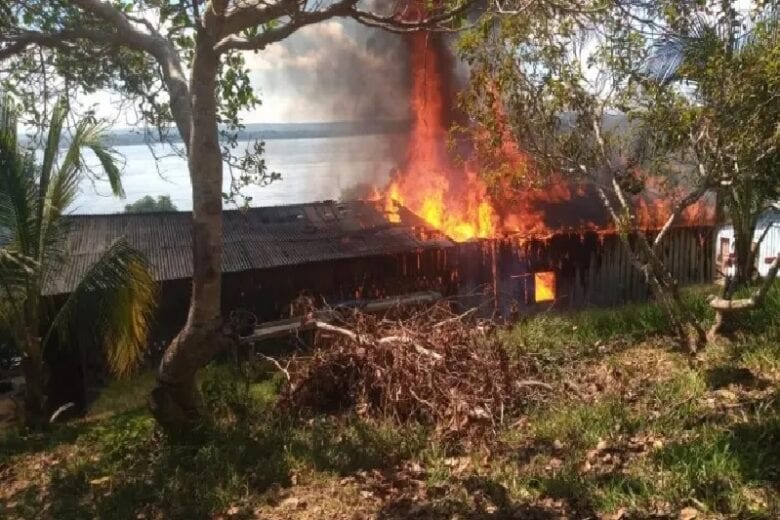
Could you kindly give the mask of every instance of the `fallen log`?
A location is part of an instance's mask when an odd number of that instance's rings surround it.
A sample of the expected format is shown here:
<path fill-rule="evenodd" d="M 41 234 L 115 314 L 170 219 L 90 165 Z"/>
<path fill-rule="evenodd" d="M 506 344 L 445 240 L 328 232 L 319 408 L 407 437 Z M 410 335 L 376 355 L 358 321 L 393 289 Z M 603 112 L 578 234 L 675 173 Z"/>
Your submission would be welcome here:
<path fill-rule="evenodd" d="M 339 317 L 337 312 L 330 310 L 324 310 L 313 313 L 310 317 L 302 316 L 298 316 L 286 319 L 271 321 L 262 323 L 255 327 L 252 334 L 241 337 L 238 341 L 242 344 L 250 344 L 264 340 L 283 337 L 314 329 L 317 321 L 324 322 L 334 320 Z"/>
<path fill-rule="evenodd" d="M 359 305 L 337 306 L 333 308 L 316 311 L 308 316 L 302 315 L 284 319 L 271 321 L 258 324 L 250 335 L 244 336 L 239 339 L 240 344 L 250 344 L 261 341 L 293 335 L 318 328 L 342 333 L 347 329 L 335 330 L 332 325 L 326 325 L 330 322 L 341 320 L 344 315 L 337 309 L 345 309 L 349 312 L 357 308 L 364 314 L 376 314 L 396 308 L 401 308 L 434 303 L 443 297 L 440 293 L 432 291 L 425 291 L 376 300 L 369 300 Z"/>

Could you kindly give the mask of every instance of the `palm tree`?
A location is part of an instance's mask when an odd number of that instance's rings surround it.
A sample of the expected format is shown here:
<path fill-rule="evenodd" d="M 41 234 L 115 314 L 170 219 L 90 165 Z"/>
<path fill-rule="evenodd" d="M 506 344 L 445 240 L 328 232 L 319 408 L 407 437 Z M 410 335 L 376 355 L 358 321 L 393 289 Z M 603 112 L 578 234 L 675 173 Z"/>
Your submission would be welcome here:
<path fill-rule="evenodd" d="M 0 323 L 22 354 L 25 383 L 25 417 L 28 425 L 38 427 L 44 424 L 46 411 L 44 367 L 44 350 L 56 343 L 68 344 L 76 335 L 76 317 L 89 316 L 93 326 L 90 332 L 104 348 L 109 368 L 118 375 L 127 374 L 135 367 L 143 355 L 156 287 L 144 257 L 121 240 L 114 242 L 87 271 L 77 287 L 55 306 L 52 300 L 44 296 L 46 287 L 68 259 L 64 247 L 69 225 L 64 213 L 75 198 L 80 180 L 91 173 L 82 152 L 89 149 L 97 157 L 115 195 L 123 194 L 114 152 L 103 144 L 103 127 L 89 118 L 76 124 L 64 155 L 60 157 L 62 131 L 68 108 L 62 99 L 52 113 L 40 164 L 35 160 L 34 153 L 22 151 L 16 140 L 16 127 L 9 100 L 0 102 L 0 292 Z"/>

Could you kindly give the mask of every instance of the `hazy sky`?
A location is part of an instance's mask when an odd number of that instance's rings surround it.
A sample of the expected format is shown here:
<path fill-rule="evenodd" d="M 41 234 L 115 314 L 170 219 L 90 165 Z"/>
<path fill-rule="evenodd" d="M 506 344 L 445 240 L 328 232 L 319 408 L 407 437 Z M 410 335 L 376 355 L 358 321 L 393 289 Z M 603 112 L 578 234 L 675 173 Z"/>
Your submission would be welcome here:
<path fill-rule="evenodd" d="M 363 26 L 351 20 L 331 20 L 302 28 L 282 42 L 271 45 L 262 51 L 246 53 L 247 63 L 251 71 L 252 82 L 263 103 L 253 111 L 243 114 L 244 123 L 267 122 L 314 122 L 371 119 L 405 119 L 408 115 L 408 48 L 404 37 Z M 115 126 L 132 126 L 136 119 L 132 111 L 121 112 L 116 109 L 121 96 L 113 92 L 100 92 L 81 98 L 84 106 L 93 105 L 98 115 L 114 121 Z"/>

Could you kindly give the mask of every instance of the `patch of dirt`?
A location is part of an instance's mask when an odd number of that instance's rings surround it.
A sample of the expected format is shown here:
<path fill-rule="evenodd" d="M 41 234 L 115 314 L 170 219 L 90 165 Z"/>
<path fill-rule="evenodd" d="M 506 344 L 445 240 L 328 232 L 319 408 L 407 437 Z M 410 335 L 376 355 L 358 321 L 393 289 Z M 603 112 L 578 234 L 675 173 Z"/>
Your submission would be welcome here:
<path fill-rule="evenodd" d="M 354 475 L 326 482 L 318 481 L 294 487 L 268 499 L 268 503 L 255 508 L 247 518 L 260 518 L 268 520 L 309 520 L 320 519 L 355 520 L 402 520 L 406 519 L 433 520 L 500 519 L 553 520 L 583 517 L 561 500 L 546 498 L 519 503 L 511 501 L 506 488 L 493 480 L 477 476 L 452 476 L 446 483 L 430 484 L 428 472 L 417 463 L 407 463 L 390 471 L 359 472 Z M 249 511 L 234 511 L 234 518 L 243 518 Z M 232 516 L 226 513 L 218 518 L 228 519 Z"/>
<path fill-rule="evenodd" d="M 631 436 L 620 436 L 609 441 L 600 440 L 595 447 L 587 451 L 579 470 L 581 474 L 604 475 L 619 473 L 626 473 L 629 466 L 632 462 L 651 453 L 656 450 L 663 448 L 666 443 L 664 437 L 648 434 L 639 434 Z"/>

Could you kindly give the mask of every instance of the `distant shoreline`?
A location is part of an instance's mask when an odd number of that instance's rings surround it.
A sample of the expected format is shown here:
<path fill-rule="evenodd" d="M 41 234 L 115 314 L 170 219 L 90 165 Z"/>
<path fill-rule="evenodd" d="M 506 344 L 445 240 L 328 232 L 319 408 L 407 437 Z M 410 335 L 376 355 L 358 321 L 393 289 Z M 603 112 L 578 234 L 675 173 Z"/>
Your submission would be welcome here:
<path fill-rule="evenodd" d="M 410 127 L 410 120 L 391 120 L 389 121 L 366 121 L 315 123 L 259 123 L 247 124 L 239 133 L 238 139 L 243 141 L 255 140 L 302 139 L 344 137 L 363 135 L 375 135 L 394 134 L 407 132 Z M 144 134 L 141 130 L 132 129 L 110 130 L 107 136 L 110 146 L 123 146 L 156 143 L 160 142 L 155 134 Z M 175 130 L 171 129 L 167 142 L 181 142 L 181 138 Z"/>

